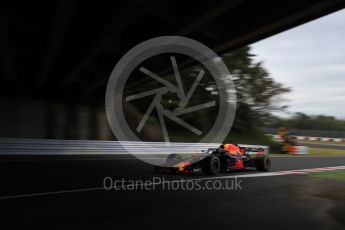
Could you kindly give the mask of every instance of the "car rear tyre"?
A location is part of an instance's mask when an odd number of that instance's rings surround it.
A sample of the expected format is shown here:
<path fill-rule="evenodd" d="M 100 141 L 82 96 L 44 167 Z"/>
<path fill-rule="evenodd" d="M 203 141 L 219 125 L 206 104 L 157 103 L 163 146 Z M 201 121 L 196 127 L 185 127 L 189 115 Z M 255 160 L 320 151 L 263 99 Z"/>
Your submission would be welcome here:
<path fill-rule="evenodd" d="M 265 156 L 263 157 L 259 157 L 257 158 L 255 164 L 256 162 L 256 169 L 259 171 L 269 171 L 271 167 L 271 159 L 269 157 Z"/>

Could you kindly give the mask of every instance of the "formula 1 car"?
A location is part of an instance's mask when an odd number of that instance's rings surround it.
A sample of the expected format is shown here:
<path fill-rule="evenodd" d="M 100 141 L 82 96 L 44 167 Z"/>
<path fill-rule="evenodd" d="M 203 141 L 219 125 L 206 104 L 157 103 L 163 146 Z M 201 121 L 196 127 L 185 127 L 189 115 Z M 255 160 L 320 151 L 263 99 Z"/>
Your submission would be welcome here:
<path fill-rule="evenodd" d="M 269 171 L 271 166 L 271 160 L 266 154 L 264 149 L 260 148 L 256 148 L 240 147 L 241 153 L 235 154 L 230 154 L 226 151 L 222 149 L 218 148 L 210 148 L 206 151 L 202 153 L 197 153 L 185 158 L 184 159 L 183 154 L 170 154 L 167 159 L 165 166 L 155 166 L 155 170 L 158 172 L 183 173 L 187 174 L 192 173 L 205 173 L 211 175 L 216 175 L 222 172 L 226 172 L 248 168 L 252 167 L 259 171 Z"/>

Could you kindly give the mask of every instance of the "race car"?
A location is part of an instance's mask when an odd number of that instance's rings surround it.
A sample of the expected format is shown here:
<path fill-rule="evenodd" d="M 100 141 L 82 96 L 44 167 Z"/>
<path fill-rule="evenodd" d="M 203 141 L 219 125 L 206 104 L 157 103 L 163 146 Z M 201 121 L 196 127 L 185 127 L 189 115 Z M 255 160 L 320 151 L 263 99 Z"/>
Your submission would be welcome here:
<path fill-rule="evenodd" d="M 183 157 L 183 154 L 170 154 L 167 159 L 165 166 L 155 166 L 155 170 L 158 172 L 181 173 L 189 174 L 192 173 L 205 173 L 211 175 L 216 175 L 222 172 L 227 172 L 237 170 L 241 170 L 247 168 L 255 168 L 259 171 L 269 171 L 271 167 L 271 160 L 262 148 L 256 148 L 240 147 L 241 153 L 235 154 L 230 154 L 222 148 L 210 148 L 205 151 L 201 153 L 194 154 L 187 157 Z"/>

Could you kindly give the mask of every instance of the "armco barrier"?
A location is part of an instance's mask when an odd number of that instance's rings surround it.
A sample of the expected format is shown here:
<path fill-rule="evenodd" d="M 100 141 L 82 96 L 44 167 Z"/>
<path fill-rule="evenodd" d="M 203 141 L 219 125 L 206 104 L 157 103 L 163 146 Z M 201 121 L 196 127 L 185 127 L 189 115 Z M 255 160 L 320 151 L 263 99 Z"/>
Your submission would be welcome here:
<path fill-rule="evenodd" d="M 80 140 L 63 140 L 41 139 L 22 139 L 0 138 L 0 155 L 68 155 L 101 154 L 128 154 L 129 149 L 131 153 L 140 154 L 158 154 L 181 153 L 196 153 L 209 148 L 215 148 L 219 146 L 219 143 L 192 143 L 172 142 L 168 144 L 164 142 L 147 142 L 115 141 L 102 141 Z M 257 148 L 259 147 L 265 149 L 265 153 L 269 153 L 269 146 L 251 145 L 243 145 L 240 146 Z"/>
<path fill-rule="evenodd" d="M 296 140 L 308 140 L 313 141 L 330 142 L 345 142 L 345 138 L 337 138 L 321 137 L 316 137 L 300 136 L 294 136 L 298 139 Z M 265 135 L 270 136 L 277 140 L 281 140 L 280 136 L 278 135 L 267 134 Z"/>

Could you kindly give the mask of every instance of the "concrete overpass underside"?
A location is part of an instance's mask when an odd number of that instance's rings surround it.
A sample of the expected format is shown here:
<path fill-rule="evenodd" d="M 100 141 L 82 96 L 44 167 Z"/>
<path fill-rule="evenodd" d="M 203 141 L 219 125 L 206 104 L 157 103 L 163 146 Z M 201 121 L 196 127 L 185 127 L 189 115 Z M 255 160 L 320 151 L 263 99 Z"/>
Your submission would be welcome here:
<path fill-rule="evenodd" d="M 344 8 L 345 0 L 258 1 L 242 0 L 223 1 L 128 0 L 124 1 L 91 2 L 83 1 L 30 1 L 22 2 L 10 1 L 1 3 L 0 14 L 0 70 L 1 76 L 0 95 L 0 137 L 79 139 L 114 139 L 108 127 L 104 111 L 104 97 L 107 81 L 116 62 L 131 48 L 144 40 L 158 36 L 171 35 L 179 35 L 194 39 L 210 47 L 219 54 L 241 47 Z M 158 68 L 167 72 L 173 71 L 158 60 L 155 64 Z"/>

